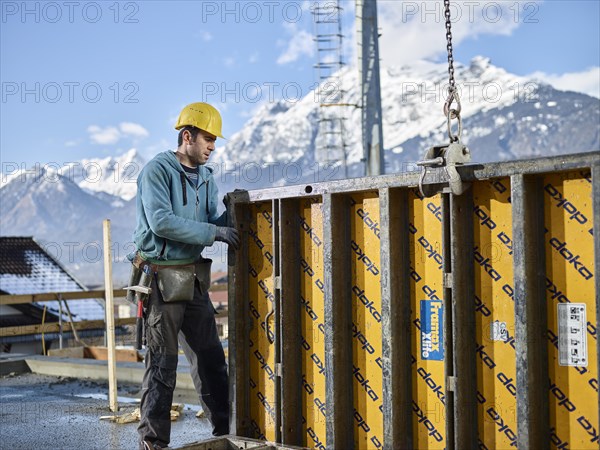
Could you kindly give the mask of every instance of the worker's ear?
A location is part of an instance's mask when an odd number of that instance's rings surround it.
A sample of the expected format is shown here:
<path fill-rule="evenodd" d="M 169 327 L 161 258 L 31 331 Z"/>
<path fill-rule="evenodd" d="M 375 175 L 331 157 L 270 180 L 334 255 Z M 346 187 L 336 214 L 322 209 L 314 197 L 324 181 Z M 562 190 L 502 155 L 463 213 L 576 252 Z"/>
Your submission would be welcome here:
<path fill-rule="evenodd" d="M 193 143 L 192 135 L 190 131 L 187 129 L 186 128 L 183 132 L 182 139 L 183 137 L 183 142 L 187 144 Z"/>

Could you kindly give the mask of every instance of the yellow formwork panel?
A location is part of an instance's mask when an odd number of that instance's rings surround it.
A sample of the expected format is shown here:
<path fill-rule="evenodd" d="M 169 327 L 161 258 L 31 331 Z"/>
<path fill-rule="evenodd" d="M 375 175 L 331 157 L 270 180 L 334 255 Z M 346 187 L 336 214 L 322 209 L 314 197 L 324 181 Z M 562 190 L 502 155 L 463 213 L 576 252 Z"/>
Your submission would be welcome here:
<path fill-rule="evenodd" d="M 544 178 L 545 237 L 546 267 L 546 288 L 548 311 L 548 346 L 550 389 L 549 393 L 551 442 L 557 448 L 598 449 L 598 395 L 596 297 L 595 286 L 594 248 L 593 235 L 592 186 L 590 172 L 577 172 L 549 175 Z"/>
<path fill-rule="evenodd" d="M 503 178 L 473 183 L 473 197 L 475 301 L 477 391 L 479 448 L 509 448 L 516 445 L 517 419 L 515 339 L 513 258 L 512 243 L 512 211 L 510 201 L 510 178 Z"/>
<path fill-rule="evenodd" d="M 412 324 L 411 343 L 412 361 L 413 423 L 414 449 L 444 449 L 446 444 L 445 416 L 445 391 L 443 325 L 444 310 L 442 306 L 443 296 L 442 217 L 440 195 L 423 199 L 418 190 L 414 189 L 409 192 L 409 232 Z M 424 321 L 429 322 L 427 329 L 423 328 Z"/>
<path fill-rule="evenodd" d="M 249 225 L 248 252 L 249 267 L 248 286 L 249 316 L 252 326 L 250 333 L 250 363 L 249 367 L 250 377 L 250 406 L 251 428 L 255 438 L 275 441 L 275 346 L 268 341 L 267 332 L 274 338 L 275 326 L 275 316 L 271 315 L 268 326 L 265 322 L 265 318 L 274 309 L 274 287 L 273 278 L 274 272 L 272 207 L 270 202 L 252 204 L 250 210 L 252 219 Z"/>
<path fill-rule="evenodd" d="M 353 363 L 354 433 L 355 448 L 359 450 L 382 448 L 383 430 L 382 349 L 381 307 L 379 199 L 376 193 L 367 193 L 351 195 L 351 233 L 352 333 Z"/>
<path fill-rule="evenodd" d="M 300 285 L 302 309 L 301 316 L 302 350 L 302 400 L 304 445 L 312 448 L 324 450 L 326 445 L 326 395 L 325 362 L 324 327 L 324 317 L 323 236 L 323 216 L 321 200 L 316 198 L 302 199 L 298 213 L 298 218 L 301 229 L 300 234 L 301 276 Z"/>

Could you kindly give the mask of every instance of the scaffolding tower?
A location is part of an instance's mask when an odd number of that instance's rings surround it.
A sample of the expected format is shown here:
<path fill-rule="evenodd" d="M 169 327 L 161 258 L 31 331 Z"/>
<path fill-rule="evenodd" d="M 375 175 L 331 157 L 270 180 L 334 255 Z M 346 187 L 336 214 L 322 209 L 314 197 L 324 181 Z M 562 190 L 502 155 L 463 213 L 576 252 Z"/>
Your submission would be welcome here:
<path fill-rule="evenodd" d="M 356 0 L 356 20 L 357 30 L 359 81 L 361 88 L 361 119 L 365 169 L 365 176 L 375 176 L 385 173 L 382 120 L 381 92 L 379 58 L 379 34 L 377 16 L 377 0 Z"/>
<path fill-rule="evenodd" d="M 356 106 L 345 103 L 345 92 L 342 85 L 341 72 L 345 65 L 343 57 L 343 39 L 341 17 L 342 8 L 340 7 L 339 0 L 316 1 L 312 8 L 312 12 L 314 20 L 314 39 L 317 49 L 317 62 L 315 66 L 317 77 L 316 98 L 320 107 L 315 149 L 315 158 L 318 163 L 335 164 L 340 163 L 344 178 L 348 178 L 347 163 L 347 157 L 348 145 L 345 139 L 345 106 Z"/>

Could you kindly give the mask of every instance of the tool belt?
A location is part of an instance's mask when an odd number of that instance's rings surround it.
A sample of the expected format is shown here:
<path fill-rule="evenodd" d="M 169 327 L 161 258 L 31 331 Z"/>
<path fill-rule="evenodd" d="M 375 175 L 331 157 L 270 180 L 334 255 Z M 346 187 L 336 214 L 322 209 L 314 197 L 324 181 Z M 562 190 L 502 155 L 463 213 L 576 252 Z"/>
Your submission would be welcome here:
<path fill-rule="evenodd" d="M 211 266 L 212 260 L 203 258 L 193 263 L 183 264 L 157 264 L 146 260 L 137 252 L 132 263 L 132 270 L 130 278 L 130 286 L 138 284 L 145 267 L 149 266 L 151 271 L 154 275 L 158 289 L 164 302 L 192 301 L 194 297 L 194 289 L 195 281 L 197 280 L 202 294 L 208 292 L 210 285 Z"/>

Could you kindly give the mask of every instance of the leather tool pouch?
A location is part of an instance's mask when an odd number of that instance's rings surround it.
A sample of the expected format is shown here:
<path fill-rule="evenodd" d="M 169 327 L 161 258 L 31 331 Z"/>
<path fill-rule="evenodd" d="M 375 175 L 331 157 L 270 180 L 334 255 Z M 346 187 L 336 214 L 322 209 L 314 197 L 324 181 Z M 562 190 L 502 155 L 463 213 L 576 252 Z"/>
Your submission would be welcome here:
<path fill-rule="evenodd" d="M 143 272 L 142 268 L 133 264 L 132 263 L 128 286 L 135 286 L 139 285 L 139 282 Z M 136 303 L 136 292 L 132 290 L 127 290 L 126 299 L 129 302 L 135 305 Z"/>
<path fill-rule="evenodd" d="M 200 289 L 202 294 L 207 293 L 210 287 L 211 277 L 211 271 L 212 259 L 202 259 L 195 264 L 195 268 L 196 278 L 198 280 Z"/>
<path fill-rule="evenodd" d="M 194 264 L 186 266 L 170 267 L 166 266 L 161 268 L 156 274 L 157 285 L 164 302 L 192 301 L 194 296 L 194 284 L 196 277 Z"/>

